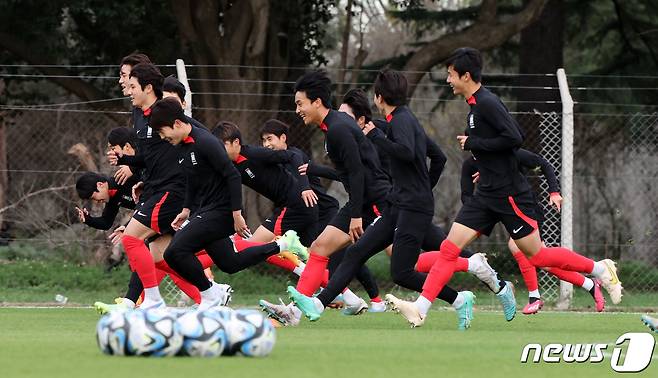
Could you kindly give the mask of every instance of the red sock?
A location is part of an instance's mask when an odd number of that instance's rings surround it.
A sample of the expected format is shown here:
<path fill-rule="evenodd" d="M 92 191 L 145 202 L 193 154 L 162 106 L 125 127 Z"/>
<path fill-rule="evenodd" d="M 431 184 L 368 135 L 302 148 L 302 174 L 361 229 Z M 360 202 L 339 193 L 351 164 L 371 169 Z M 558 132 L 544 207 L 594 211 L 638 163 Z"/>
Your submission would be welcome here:
<path fill-rule="evenodd" d="M 158 284 L 155 266 L 152 255 L 145 244 L 144 241 L 129 235 L 124 235 L 121 241 L 131 266 L 137 273 L 142 283 L 144 288 L 149 288 L 156 287 Z"/>
<path fill-rule="evenodd" d="M 323 279 L 321 283 L 321 287 L 326 287 L 328 283 L 329 279 L 329 270 L 327 269 L 326 268 L 323 277 Z M 347 289 L 343 289 L 343 291 L 341 292 L 343 292 Z"/>
<path fill-rule="evenodd" d="M 204 270 L 214 265 L 214 263 L 210 257 L 205 250 L 202 250 L 202 251 L 196 254 L 197 258 L 200 262 L 201 263 Z"/>
<path fill-rule="evenodd" d="M 556 268 L 548 268 L 547 271 L 551 274 L 557 277 L 562 280 L 573 284 L 579 287 L 582 287 L 585 281 L 585 276 L 579 273 L 571 271 L 567 271 L 562 269 Z"/>
<path fill-rule="evenodd" d="M 538 290 L 538 282 L 536 270 L 535 266 L 530 263 L 527 258 L 523 252 L 520 251 L 512 254 L 517 262 L 527 288 L 529 292 L 530 291 Z"/>
<path fill-rule="evenodd" d="M 430 301 L 434 301 L 434 300 L 443 288 L 450 280 L 454 273 L 458 258 L 461 251 L 461 249 L 456 245 L 447 239 L 442 242 L 439 257 L 431 269 L 425 281 L 421 295 Z"/>
<path fill-rule="evenodd" d="M 561 247 L 542 247 L 538 253 L 529 259 L 530 263 L 537 267 L 558 268 L 565 270 L 590 274 L 594 267 L 594 261 L 578 254 L 568 249 Z"/>
<path fill-rule="evenodd" d="M 433 264 L 435 263 L 439 256 L 440 252 L 436 251 L 421 253 L 416 264 L 416 271 L 425 273 L 429 272 Z"/>
<path fill-rule="evenodd" d="M 183 291 L 187 295 L 194 300 L 197 304 L 201 302 L 201 297 L 198 288 L 182 278 L 170 267 L 168 265 L 165 260 L 161 260 L 155 264 L 158 269 L 162 271 L 167 273 L 177 287 Z"/>
<path fill-rule="evenodd" d="M 438 259 L 440 254 L 437 250 L 432 252 L 427 252 L 420 254 L 416 266 L 416 271 L 425 273 L 429 272 L 431 268 Z M 468 272 L 468 259 L 459 257 L 455 266 L 455 272 Z"/>
<path fill-rule="evenodd" d="M 310 256 L 303 272 L 298 281 L 297 287 L 296 287 L 299 292 L 307 296 L 312 296 L 318 288 L 320 288 L 322 282 L 325 275 L 325 271 L 329 260 L 327 257 L 318 255 L 310 251 Z"/>
<path fill-rule="evenodd" d="M 239 252 L 247 248 L 255 246 L 260 246 L 269 243 L 257 242 L 256 242 L 245 240 L 237 236 L 233 238 L 233 242 L 237 251 Z"/>
<path fill-rule="evenodd" d="M 381 298 L 378 296 L 375 297 L 370 299 L 372 301 L 370 302 L 378 303 L 382 302 Z"/>
<path fill-rule="evenodd" d="M 271 255 L 273 256 L 269 256 L 266 260 L 269 264 L 280 267 L 288 271 L 292 272 L 297 266 L 291 261 L 287 259 L 282 258 L 276 255 Z"/>
<path fill-rule="evenodd" d="M 167 273 L 162 270 L 157 268 L 157 263 L 156 266 L 156 276 L 158 284 L 158 286 L 167 275 Z"/>

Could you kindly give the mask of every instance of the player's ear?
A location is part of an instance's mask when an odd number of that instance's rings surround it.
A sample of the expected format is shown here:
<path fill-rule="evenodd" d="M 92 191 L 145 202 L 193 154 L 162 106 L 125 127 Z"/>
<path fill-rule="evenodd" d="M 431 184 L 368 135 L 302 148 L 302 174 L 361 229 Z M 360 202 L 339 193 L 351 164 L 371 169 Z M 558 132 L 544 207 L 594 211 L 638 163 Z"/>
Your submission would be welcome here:
<path fill-rule="evenodd" d="M 287 143 L 287 135 L 285 134 L 281 134 L 280 138 L 283 143 Z"/>

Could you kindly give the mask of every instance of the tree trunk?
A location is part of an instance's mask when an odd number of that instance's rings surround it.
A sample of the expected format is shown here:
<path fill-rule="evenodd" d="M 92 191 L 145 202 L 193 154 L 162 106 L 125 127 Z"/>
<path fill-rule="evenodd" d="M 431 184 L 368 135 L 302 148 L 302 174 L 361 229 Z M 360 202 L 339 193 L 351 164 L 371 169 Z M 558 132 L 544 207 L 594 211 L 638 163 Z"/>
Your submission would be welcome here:
<path fill-rule="evenodd" d="M 345 26 L 343 31 L 341 51 L 339 67 L 337 81 L 338 82 L 337 91 L 338 95 L 342 97 L 344 93 L 344 84 L 346 75 L 347 59 L 349 48 L 349 41 L 351 33 L 352 23 L 352 10 L 353 0 L 348 0 L 345 10 L 346 10 L 346 19 Z"/>

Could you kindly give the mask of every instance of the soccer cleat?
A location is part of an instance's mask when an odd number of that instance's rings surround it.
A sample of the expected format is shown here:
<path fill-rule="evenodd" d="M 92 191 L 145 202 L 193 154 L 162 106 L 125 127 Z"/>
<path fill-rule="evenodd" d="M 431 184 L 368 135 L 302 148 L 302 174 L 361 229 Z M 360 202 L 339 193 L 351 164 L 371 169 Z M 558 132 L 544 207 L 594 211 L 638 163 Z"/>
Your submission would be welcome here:
<path fill-rule="evenodd" d="M 458 330 L 464 331 L 470 328 L 471 322 L 473 318 L 473 311 L 474 301 L 476 297 L 471 291 L 465 291 L 460 293 L 466 298 L 464 302 L 459 308 L 455 308 L 458 315 Z"/>
<path fill-rule="evenodd" d="M 484 253 L 476 253 L 467 259 L 477 261 L 473 266 L 477 267 L 472 271 L 468 270 L 472 273 L 475 274 L 477 278 L 488 286 L 494 293 L 498 292 L 500 288 L 497 272 L 489 265 Z"/>
<path fill-rule="evenodd" d="M 300 264 L 303 264 L 299 258 L 294 254 L 289 251 L 285 250 L 287 251 L 283 251 L 276 255 L 279 258 L 291 261 L 291 262 L 297 266 L 300 266 Z"/>
<path fill-rule="evenodd" d="M 606 268 L 603 274 L 599 278 L 601 282 L 601 286 L 607 291 L 610 297 L 613 304 L 618 304 L 621 302 L 623 294 L 622 293 L 623 288 L 621 283 L 617 275 L 617 270 L 615 262 L 609 259 L 605 259 L 599 262 L 605 264 Z"/>
<path fill-rule="evenodd" d="M 292 286 L 288 286 L 287 290 L 290 298 L 304 315 L 311 321 L 317 321 L 321 316 L 321 312 L 318 311 L 312 298 L 305 295 L 299 292 Z"/>
<path fill-rule="evenodd" d="M 226 284 L 218 284 L 219 288 L 221 292 L 219 300 L 217 306 L 228 306 L 232 299 L 232 295 L 233 291 L 234 291 L 230 285 Z"/>
<path fill-rule="evenodd" d="M 346 305 L 342 312 L 345 315 L 359 315 L 367 311 L 368 310 L 368 306 L 367 304 L 363 299 L 359 298 L 359 302 L 355 304 L 350 305 L 346 304 Z"/>
<path fill-rule="evenodd" d="M 418 327 L 423 325 L 425 320 L 426 316 L 422 315 L 416 306 L 414 302 L 405 301 L 397 298 L 391 294 L 386 294 L 385 299 L 386 303 L 391 306 L 392 310 L 393 310 L 403 316 L 411 326 L 413 328 Z"/>
<path fill-rule="evenodd" d="M 539 299 L 531 303 L 529 303 L 523 308 L 522 313 L 526 315 L 535 314 L 543 307 L 544 303 L 541 299 Z"/>
<path fill-rule="evenodd" d="M 504 288 L 499 291 L 496 295 L 500 301 L 503 307 L 504 316 L 507 321 L 510 321 L 514 319 L 516 312 L 516 303 L 514 293 L 514 288 L 511 282 L 507 281 Z"/>
<path fill-rule="evenodd" d="M 98 301 L 93 304 L 93 306 L 99 314 L 103 315 L 109 313 L 109 312 L 120 311 L 126 311 L 130 310 L 130 308 L 121 302 L 119 303 L 113 304 L 109 304 L 102 302 Z"/>
<path fill-rule="evenodd" d="M 301 243 L 297 234 L 294 230 L 287 230 L 281 238 L 287 245 L 287 250 L 295 254 L 298 258 L 304 262 L 308 261 L 309 253 L 306 247 Z"/>
<path fill-rule="evenodd" d="M 642 315 L 641 319 L 643 323 L 653 331 L 658 333 L 658 319 L 655 318 L 648 315 Z"/>
<path fill-rule="evenodd" d="M 158 301 L 146 306 L 145 307 L 143 303 L 139 308 L 139 310 L 143 310 L 146 311 L 156 309 L 165 309 L 167 308 L 166 304 L 163 300 L 159 300 L 161 301 Z"/>
<path fill-rule="evenodd" d="M 283 301 L 279 297 L 280 304 L 274 304 L 264 300 L 260 300 L 259 304 L 262 310 L 270 317 L 276 320 L 285 326 L 297 326 L 301 319 L 301 311 L 295 307 L 293 303 L 288 304 L 290 305 L 285 305 Z"/>
<path fill-rule="evenodd" d="M 375 313 L 381 313 L 386 311 L 387 310 L 386 305 L 384 302 L 371 302 L 370 307 L 368 310 L 368 312 Z"/>
<path fill-rule="evenodd" d="M 593 279 L 594 285 L 594 292 L 593 296 L 595 303 L 595 307 L 597 312 L 601 312 L 604 311 L 605 305 L 605 299 L 602 293 L 601 288 L 601 281 L 598 279 Z"/>
<path fill-rule="evenodd" d="M 345 303 L 344 298 L 342 294 L 339 294 L 327 307 L 335 309 L 341 309 L 345 307 Z"/>

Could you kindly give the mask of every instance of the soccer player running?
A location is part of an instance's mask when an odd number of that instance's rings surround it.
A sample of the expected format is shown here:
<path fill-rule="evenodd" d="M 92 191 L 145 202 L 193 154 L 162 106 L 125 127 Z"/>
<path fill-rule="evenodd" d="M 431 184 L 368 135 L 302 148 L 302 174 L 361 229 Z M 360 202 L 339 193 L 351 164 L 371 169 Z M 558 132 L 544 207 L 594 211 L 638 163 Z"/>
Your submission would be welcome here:
<path fill-rule="evenodd" d="M 416 118 L 406 106 L 407 94 L 407 80 L 401 73 L 391 70 L 384 70 L 379 73 L 374 84 L 375 102 L 379 109 L 383 111 L 390 125 L 388 136 L 369 123 L 360 134 L 366 134 L 368 139 L 380 147 L 390 156 L 393 185 L 387 196 L 389 206 L 384 209 L 382 215 L 370 226 L 356 243 L 349 247 L 342 262 L 324 290 L 315 298 L 289 287 L 291 297 L 309 320 L 314 321 L 320 318 L 321 314 L 334 297 L 346 286 L 358 270 L 368 259 L 393 243 L 393 252 L 391 258 L 391 273 L 395 283 L 412 290 L 421 291 L 426 275 L 414 269 L 426 233 L 429 229 L 433 218 L 434 204 L 432 189 L 439 179 L 445 159 L 438 146 L 428 138 Z M 473 303 L 473 294 L 469 292 L 458 293 L 449 287 L 445 287 L 441 296 L 459 311 L 469 311 Z M 427 156 L 441 156 L 443 163 L 440 168 L 428 169 L 426 161 Z"/>
<path fill-rule="evenodd" d="M 249 230 L 242 215 L 241 190 L 240 176 L 228 157 L 224 148 L 217 139 L 204 128 L 192 126 L 182 109 L 177 99 L 166 98 L 155 103 L 152 108 L 151 126 L 163 141 L 179 146 L 175 150 L 177 158 L 168 169 L 174 170 L 180 165 L 185 173 L 186 181 L 184 199 L 181 211 L 170 224 L 177 232 L 164 253 L 164 258 L 175 271 L 198 288 L 201 293 L 201 302 L 198 309 L 203 310 L 219 305 L 225 304 L 225 295 L 221 286 L 207 279 L 203 272 L 203 267 L 195 256 L 196 251 L 205 249 L 216 265 L 223 271 L 230 274 L 240 271 L 284 250 L 293 248 L 299 243 L 291 233 L 274 242 L 249 248 L 235 254 L 230 236 L 235 232 L 243 236 L 248 234 Z M 199 201 L 198 209 L 191 215 L 190 208 L 197 197 Z"/>
<path fill-rule="evenodd" d="M 500 99 L 481 84 L 482 59 L 478 50 L 471 48 L 461 48 L 456 50 L 446 62 L 448 73 L 447 81 L 456 95 L 464 96 L 471 109 L 467 117 L 467 135 L 457 136 L 461 148 L 472 153 L 476 160 L 479 174 L 478 189 L 472 200 L 463 205 L 450 230 L 447 238 L 441 245 L 439 258 L 432 267 L 423 287 L 423 291 L 415 302 L 400 300 L 389 294 L 387 298 L 393 307 L 414 327 L 420 326 L 424 323 L 433 301 L 454 273 L 457 259 L 462 249 L 484 232 L 490 232 L 493 225 L 501 221 L 517 246 L 528 258 L 531 264 L 537 267 L 555 267 L 570 271 L 591 274 L 601 280 L 603 286 L 613 298 L 621 299 L 621 284 L 617 276 L 614 262 L 610 260 L 595 262 L 563 247 L 544 247 L 538 234 L 532 194 L 525 177 L 520 173 L 518 159 L 515 153 L 523 141 L 519 128 Z M 458 329 L 470 328 L 472 313 L 458 315 Z"/>
<path fill-rule="evenodd" d="M 278 120 L 271 119 L 265 122 L 261 130 L 261 139 L 264 147 L 274 150 L 285 150 L 297 155 L 298 159 L 289 162 L 286 167 L 293 176 L 299 174 L 299 164 L 294 162 L 301 160 L 307 169 L 310 159 L 302 150 L 288 145 L 288 125 Z M 367 308 L 369 312 L 384 312 L 386 308 L 384 303 L 379 296 L 379 291 L 376 281 L 369 269 L 364 264 L 355 277 L 361 283 L 369 296 L 371 302 L 369 306 L 348 289 L 344 292 L 348 304 L 343 311 L 345 315 L 355 315 Z M 312 175 L 305 171 L 307 174 L 300 176 L 307 179 L 311 189 L 316 193 L 319 213 L 317 233 L 315 237 L 326 227 L 339 210 L 339 204 L 337 200 L 326 192 L 318 176 Z M 292 303 L 288 305 L 283 304 L 279 305 L 270 303 L 264 300 L 260 300 L 261 307 L 268 313 L 284 323 L 296 325 L 301 317 L 301 313 Z M 330 255 L 328 265 L 329 277 L 333 273 L 344 256 L 345 248 Z M 335 173 L 331 173 L 332 177 L 336 178 Z M 336 297 L 340 300 L 345 298 Z"/>
<path fill-rule="evenodd" d="M 518 149 L 516 153 L 522 173 L 526 175 L 528 170 L 542 169 L 541 170 L 548 184 L 549 194 L 549 203 L 559 212 L 561 208 L 562 199 L 559 184 L 553 167 L 546 159 L 539 155 L 524 149 Z M 519 267 L 529 293 L 529 302 L 523 309 L 523 314 L 533 314 L 538 312 L 544 305 L 540 295 L 536 269 L 528 260 L 524 253 L 520 250 L 511 237 L 508 242 L 508 246 Z M 567 271 L 557 268 L 548 268 L 548 272 L 562 280 L 569 282 L 588 291 L 594 299 L 596 311 L 600 312 L 604 310 L 605 300 L 601 292 L 600 283 L 598 279 L 593 280 L 579 273 Z M 470 200 L 475 191 L 475 184 L 478 180 L 479 175 L 475 159 L 472 156 L 465 160 L 462 166 L 461 183 L 462 203 Z M 533 192 L 533 198 L 539 235 L 543 241 L 543 234 L 544 212 Z"/>

